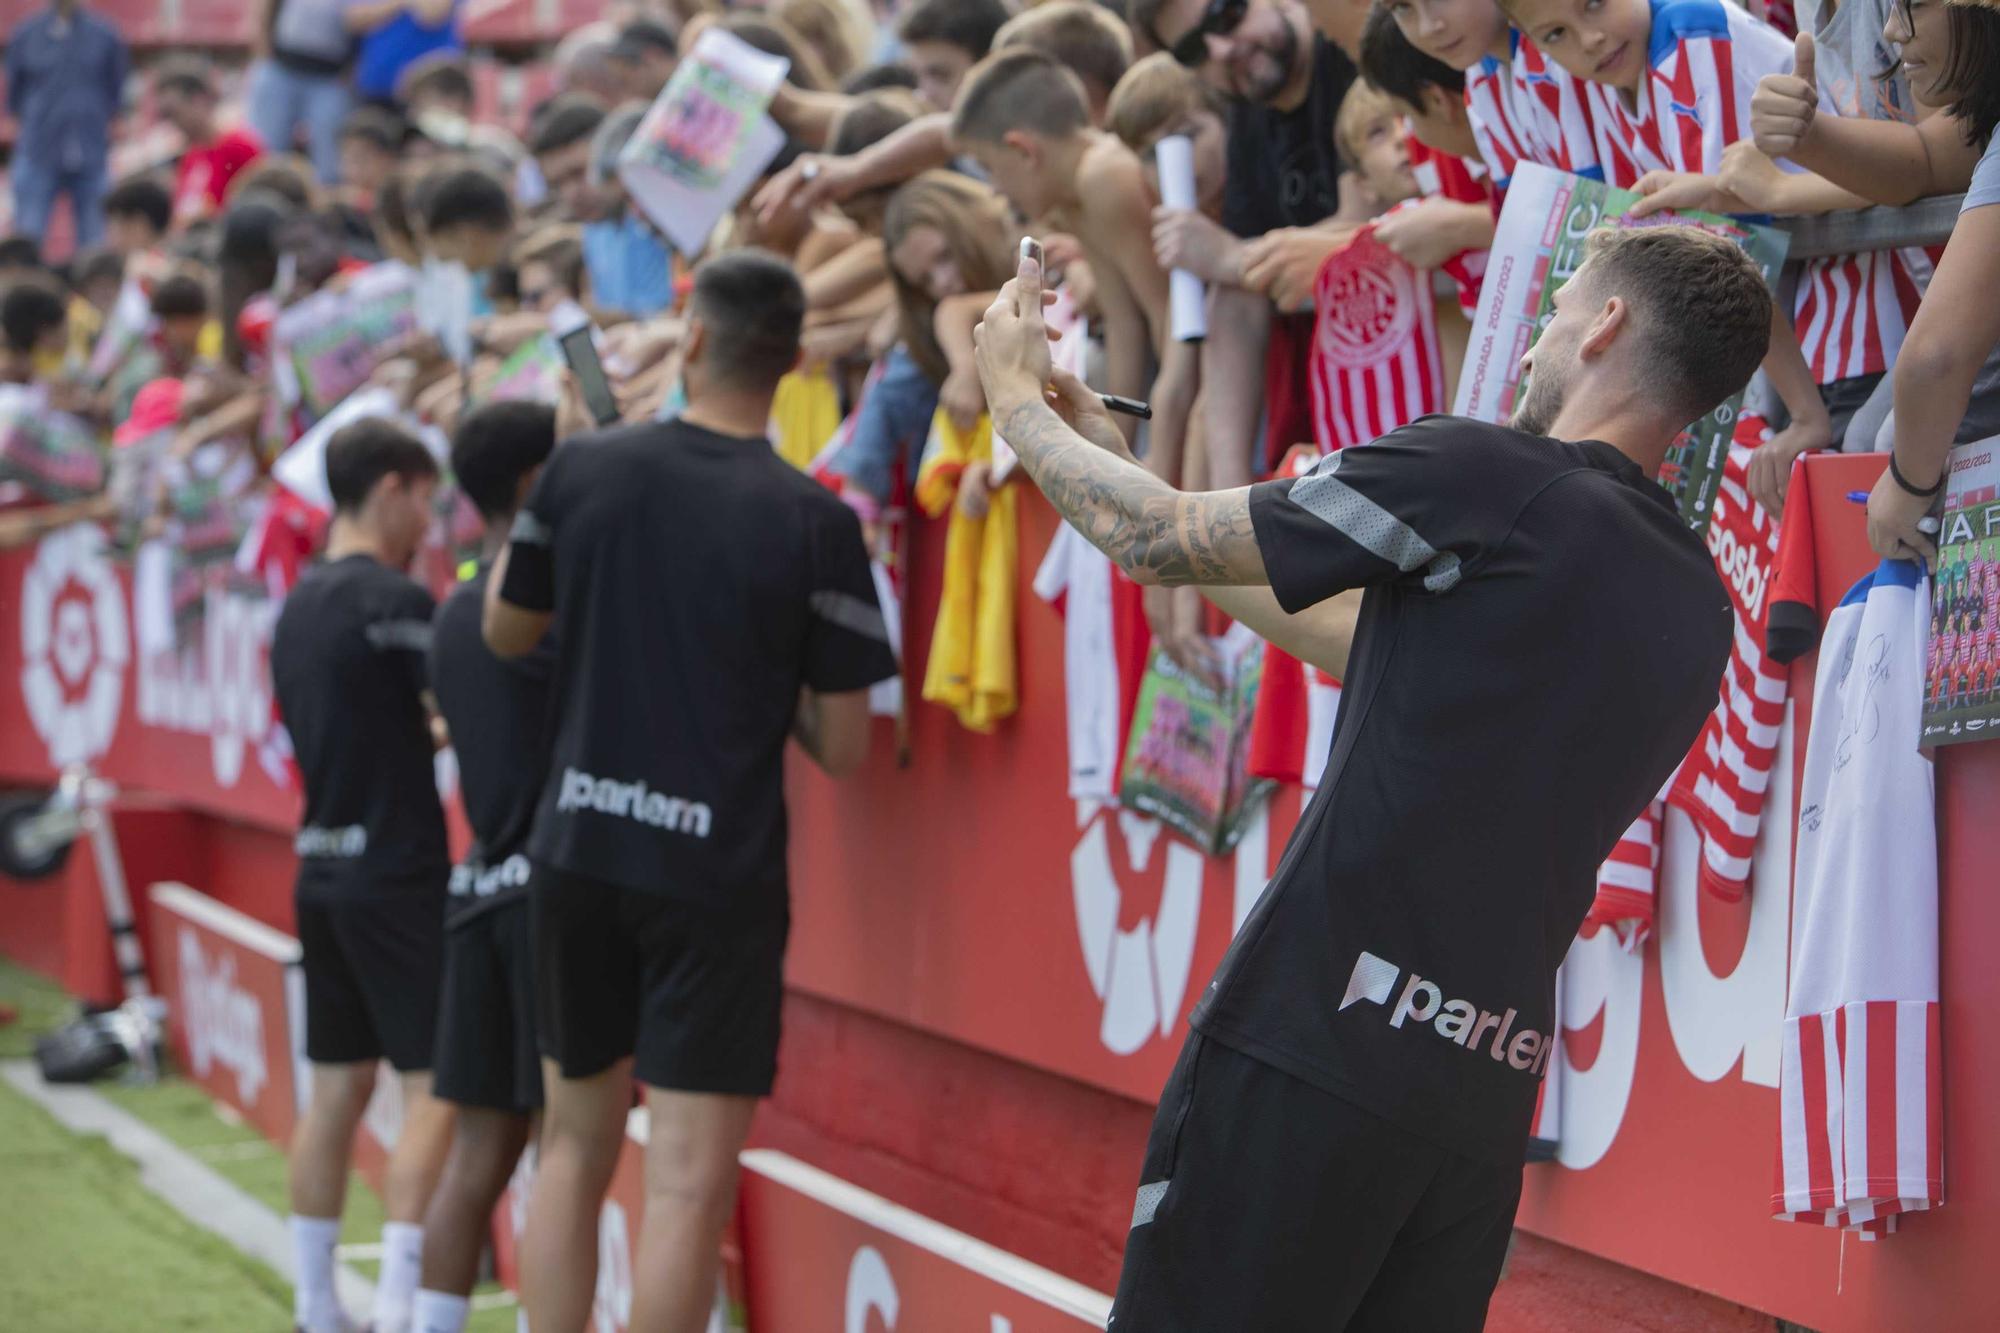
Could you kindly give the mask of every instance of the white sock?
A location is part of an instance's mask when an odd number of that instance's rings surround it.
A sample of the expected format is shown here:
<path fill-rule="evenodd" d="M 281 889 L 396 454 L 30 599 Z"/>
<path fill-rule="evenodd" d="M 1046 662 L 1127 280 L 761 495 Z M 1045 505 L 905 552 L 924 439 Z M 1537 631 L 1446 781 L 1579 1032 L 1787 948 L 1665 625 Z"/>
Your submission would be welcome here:
<path fill-rule="evenodd" d="M 412 1333 L 462 1333 L 469 1315 L 469 1298 L 425 1289 L 419 1289 L 415 1298 Z"/>
<path fill-rule="evenodd" d="M 409 1333 L 414 1298 L 420 1281 L 423 1227 L 414 1223 L 385 1222 L 382 1231 L 382 1255 L 372 1320 L 375 1333 Z"/>
<path fill-rule="evenodd" d="M 307 1333 L 333 1333 L 346 1325 L 335 1289 L 335 1250 L 340 1234 L 340 1220 L 292 1215 L 289 1220 L 295 1255 L 295 1322 Z"/>

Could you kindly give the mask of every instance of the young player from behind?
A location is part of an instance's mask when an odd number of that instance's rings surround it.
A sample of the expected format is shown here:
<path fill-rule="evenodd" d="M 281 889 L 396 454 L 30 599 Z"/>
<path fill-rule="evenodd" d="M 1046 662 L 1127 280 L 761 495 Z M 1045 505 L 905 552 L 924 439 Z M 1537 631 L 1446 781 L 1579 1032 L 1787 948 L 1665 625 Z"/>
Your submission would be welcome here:
<path fill-rule="evenodd" d="M 554 646 L 546 642 L 524 657 L 503 662 L 485 646 L 480 632 L 489 565 L 504 544 L 516 513 L 555 444 L 555 412 L 544 404 L 502 400 L 466 415 L 453 434 L 452 474 L 486 522 L 481 571 L 451 591 L 434 618 L 430 668 L 438 703 L 457 751 L 465 811 L 476 840 L 452 875 L 445 919 L 444 980 L 437 1040 L 435 1096 L 459 1108 L 450 1154 L 426 1216 L 422 1288 L 416 1297 L 414 1333 L 458 1333 L 464 1326 L 490 1219 L 542 1104 L 542 1075 L 536 1041 L 526 845 L 545 777 L 547 705 Z"/>
<path fill-rule="evenodd" d="M 779 459 L 764 436 L 778 382 L 799 361 L 805 294 L 790 267 L 757 251 L 732 251 L 697 268 L 682 345 L 687 406 L 676 420 L 613 431 L 558 449 L 535 486 L 487 585 L 484 638 L 502 657 L 531 653 L 553 624 L 561 642 L 552 688 L 553 742 L 530 845 L 539 1042 L 547 1061 L 547 1121 L 521 1254 L 528 1316 L 535 1329 L 577 1330 L 587 1323 L 596 1285 L 598 1214 L 623 1142 L 634 1077 L 646 1086 L 649 1115 L 644 1219 L 633 1256 L 629 1327 L 649 1333 L 692 1333 L 706 1326 L 750 1115 L 775 1076 L 789 914 L 783 781 L 784 748 L 791 734 L 828 773 L 852 772 L 869 748 L 868 687 L 896 673 L 856 516 L 829 491 Z"/>
<path fill-rule="evenodd" d="M 334 1291 L 334 1261 L 355 1133 L 375 1085 L 377 1062 L 386 1058 L 401 1080 L 402 1123 L 384 1181 L 383 1259 L 372 1322 L 379 1333 L 406 1333 L 420 1270 L 424 1214 L 450 1139 L 451 1110 L 430 1094 L 449 859 L 433 771 L 434 740 L 424 701 L 434 602 L 404 573 L 428 528 L 438 465 L 422 444 L 395 424 L 371 417 L 342 428 L 327 445 L 326 471 L 335 507 L 324 561 L 307 572 L 288 596 L 274 632 L 269 661 L 279 710 L 305 782 L 295 906 L 305 985 L 305 1052 L 312 1065 L 309 1101 L 295 1131 L 290 1162 L 291 1226 L 297 1261 L 295 1319 L 303 1333 L 332 1333 L 349 1328 Z"/>

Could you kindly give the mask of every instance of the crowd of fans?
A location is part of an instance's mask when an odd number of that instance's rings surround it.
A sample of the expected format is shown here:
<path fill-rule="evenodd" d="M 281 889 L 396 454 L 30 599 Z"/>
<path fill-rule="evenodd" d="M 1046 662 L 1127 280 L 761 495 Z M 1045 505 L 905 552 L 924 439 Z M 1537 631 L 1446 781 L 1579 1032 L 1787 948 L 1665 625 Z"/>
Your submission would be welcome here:
<path fill-rule="evenodd" d="M 1229 487 L 1269 473 L 1289 446 L 1314 440 L 1312 285 L 1325 260 L 1361 230 L 1437 282 L 1441 363 L 1456 376 L 1498 207 L 1521 161 L 1574 171 L 1651 196 L 1636 211 L 1682 206 L 1787 217 L 1966 190 L 2000 112 L 2000 16 L 1987 4 L 1859 0 L 1800 18 L 1703 0 L 1623 0 L 1577 13 L 1542 0 L 1134 0 L 1128 13 L 1080 0 L 1015 9 L 1005 0 L 926 0 L 880 16 L 849 0 L 797 0 L 712 14 L 695 5 L 626 6 L 567 37 L 549 56 L 556 91 L 526 116 L 523 136 L 478 115 L 475 82 L 450 3 L 349 5 L 283 0 L 268 6 L 246 77 L 177 55 L 135 73 L 112 25 L 62 0 L 17 33 L 7 56 L 16 234 L 2 243 L 7 378 L 109 442 L 172 428 L 171 456 L 238 479 L 248 497 L 312 415 L 275 395 L 268 333 L 279 310 L 378 265 L 466 264 L 477 318 L 469 359 L 422 338 L 384 344 L 370 377 L 442 430 L 557 309 L 588 312 L 627 416 L 671 415 L 676 401 L 677 292 L 697 255 L 677 253 L 622 186 L 616 160 L 699 26 L 713 26 L 790 63 L 771 110 L 788 144 L 708 241 L 708 253 L 753 245 L 788 259 L 807 284 L 806 355 L 774 422 L 785 457 L 807 466 L 839 426 L 842 447 L 817 468 L 876 532 L 912 480 L 935 415 L 968 433 L 983 414 L 970 331 L 1027 232 L 1038 235 L 1088 334 L 1092 384 L 1154 405 L 1144 456 L 1163 478 Z M 1910 475 L 1935 478 L 1946 443 L 2000 429 L 1986 358 L 1993 246 L 1967 242 L 1808 260 L 1777 320 L 1766 374 L 1775 434 L 1751 470 L 1753 491 L 1775 512 L 1799 452 L 1912 442 Z M 42 484 L 14 456 L 48 448 L 12 430 L 0 459 L 9 481 L 0 539 L 19 541 L 73 518 L 110 516 L 116 456 L 106 449 L 100 488 Z M 109 182 L 103 162 L 126 105 L 144 105 L 183 145 L 172 163 Z M 1192 592 L 1151 591 L 1151 627 L 1183 661 L 1198 658 L 1203 610 Z M 1154 145 L 1170 133 L 1193 140 L 1197 207 L 1161 208 Z M 1208 285 L 1207 339 L 1177 341 L 1167 312 L 1170 269 L 1191 271 Z M 62 264 L 45 263 L 37 242 L 66 193 L 82 248 Z M 956 487 L 959 506 L 980 513 L 991 472 L 976 458 Z M 1917 511 L 1889 496 L 1873 519 L 1908 536 Z M 137 317 L 144 335 L 104 343 Z M 1959 230 L 1992 225 L 1975 208 Z"/>

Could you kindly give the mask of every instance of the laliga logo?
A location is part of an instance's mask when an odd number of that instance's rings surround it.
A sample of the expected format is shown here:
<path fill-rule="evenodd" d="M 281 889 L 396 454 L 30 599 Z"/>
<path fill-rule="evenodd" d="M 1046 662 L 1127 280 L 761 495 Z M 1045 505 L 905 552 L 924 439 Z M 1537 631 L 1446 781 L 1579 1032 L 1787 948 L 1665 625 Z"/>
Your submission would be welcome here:
<path fill-rule="evenodd" d="M 194 931 L 182 927 L 178 942 L 182 1010 L 194 1073 L 202 1077 L 216 1063 L 234 1073 L 240 1098 L 246 1106 L 254 1103 L 267 1078 L 263 1039 L 262 1006 L 256 997 L 235 984 L 235 958 L 227 952 L 217 954 L 212 970 Z"/>
<path fill-rule="evenodd" d="M 843 1333 L 875 1333 L 876 1329 L 895 1333 L 901 1306 L 900 1296 L 886 1258 L 872 1246 L 862 1245 L 856 1252 L 850 1265 L 845 1295 Z M 991 1314 L 988 1333 L 1012 1333 L 1012 1321 L 998 1314 Z M 880 1317 L 871 1321 L 871 1313 Z"/>
<path fill-rule="evenodd" d="M 1079 802 L 1079 821 L 1089 825 L 1071 855 L 1072 892 L 1081 948 L 1092 990 L 1104 1004 L 1098 1037 L 1114 1055 L 1132 1055 L 1157 1037 L 1171 1036 L 1180 1016 L 1191 973 L 1207 858 L 1187 845 L 1169 839 L 1158 911 L 1125 929 L 1119 924 L 1125 898 L 1110 848 L 1109 817 L 1098 817 L 1099 806 Z M 1269 837 L 1267 804 L 1246 828 L 1235 852 L 1232 931 L 1243 923 L 1266 884 Z M 1128 868 L 1134 875 L 1147 872 L 1162 828 L 1158 820 L 1117 809 L 1115 818 L 1125 844 Z"/>
<path fill-rule="evenodd" d="M 131 656 L 125 602 L 112 567 L 104 555 L 104 536 L 92 525 L 76 525 L 45 537 L 22 581 L 21 627 L 23 700 L 32 725 L 48 747 L 51 764 L 58 767 L 92 760 L 107 752 L 116 730 L 121 704 L 124 670 Z"/>

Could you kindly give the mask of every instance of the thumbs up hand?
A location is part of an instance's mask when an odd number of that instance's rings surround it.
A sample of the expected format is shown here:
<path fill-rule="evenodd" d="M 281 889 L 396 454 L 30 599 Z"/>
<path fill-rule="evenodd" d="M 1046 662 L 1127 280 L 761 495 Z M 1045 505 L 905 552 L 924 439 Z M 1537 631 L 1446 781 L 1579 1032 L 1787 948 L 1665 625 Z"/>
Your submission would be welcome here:
<path fill-rule="evenodd" d="M 1760 82 L 1751 102 L 1751 129 L 1756 148 L 1773 158 L 1790 157 L 1808 137 L 1816 115 L 1818 96 L 1815 80 L 1815 43 L 1810 32 L 1801 32 L 1796 39 L 1794 73 L 1766 75 Z"/>

